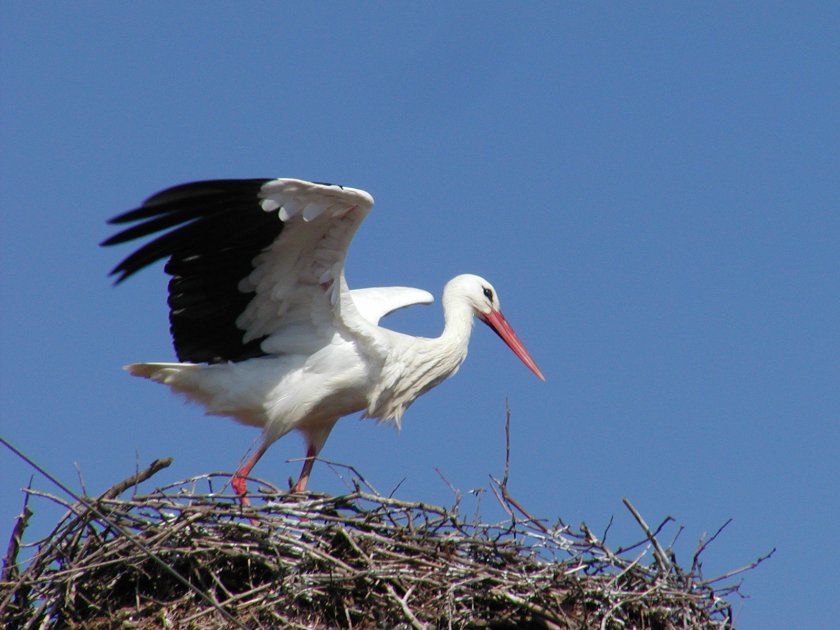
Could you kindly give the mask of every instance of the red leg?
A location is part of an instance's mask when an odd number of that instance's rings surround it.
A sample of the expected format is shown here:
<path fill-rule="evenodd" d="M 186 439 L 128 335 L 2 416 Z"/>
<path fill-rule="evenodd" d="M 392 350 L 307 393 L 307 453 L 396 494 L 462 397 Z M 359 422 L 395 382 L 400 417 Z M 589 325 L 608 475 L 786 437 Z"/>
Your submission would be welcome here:
<path fill-rule="evenodd" d="M 307 453 L 299 479 L 292 489 L 292 493 L 299 493 L 305 490 L 315 459 L 317 452 L 314 445 L 310 444 L 308 447 Z"/>
<path fill-rule="evenodd" d="M 231 480 L 231 485 L 240 498 L 240 502 L 243 507 L 250 507 L 250 502 L 246 495 L 247 489 L 246 478 L 250 473 L 252 469 L 266 451 L 267 446 L 263 443 L 248 461 L 236 471 Z"/>

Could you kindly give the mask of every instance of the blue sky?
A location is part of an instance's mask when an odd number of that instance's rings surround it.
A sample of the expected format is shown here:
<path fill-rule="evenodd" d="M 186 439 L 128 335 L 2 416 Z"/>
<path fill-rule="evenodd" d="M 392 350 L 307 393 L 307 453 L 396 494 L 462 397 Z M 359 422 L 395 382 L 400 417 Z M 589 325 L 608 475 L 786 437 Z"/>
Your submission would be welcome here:
<path fill-rule="evenodd" d="M 400 432 L 352 417 L 339 422 L 322 455 L 355 466 L 379 489 L 405 498 L 450 503 L 451 494 L 434 469 L 464 491 L 485 486 L 503 468 L 505 399 L 512 409 L 511 492 L 536 515 L 602 530 L 612 516 L 615 545 L 638 540 L 640 532 L 620 501 L 628 496 L 651 523 L 670 515 L 684 528 L 675 549 L 687 564 L 699 536 L 734 520 L 705 556 L 708 576 L 745 564 L 776 546 L 776 556 L 744 580 L 745 600 L 734 601 L 739 628 L 830 627 L 840 615 L 837 576 L 840 378 L 840 270 L 840 10 L 836 3 L 562 3 L 548 8 L 523 3 L 37 3 L 7 1 L 0 4 L 0 213 L 0 433 L 77 490 L 77 465 L 90 494 L 101 491 L 158 456 L 176 457 L 160 483 L 210 471 L 232 471 L 259 433 L 184 404 L 160 386 L 131 378 L 119 369 L 126 362 L 171 360 L 163 272 L 157 266 L 115 289 L 105 274 L 129 249 L 103 250 L 96 245 L 111 232 L 103 221 L 172 183 L 216 177 L 297 177 L 345 184 L 371 191 L 378 203 L 353 242 L 346 272 L 352 287 L 407 284 L 439 293 L 448 277 L 470 271 L 494 282 L 508 317 L 548 378 L 541 384 L 487 329 L 476 328 L 469 358 L 458 374 L 411 406 Z M 1 449 L 0 544 L 4 545 L 32 470 Z M 298 471 L 302 442 L 290 435 L 273 446 L 254 473 L 281 485 Z M 441 326 L 439 304 L 402 313 L 382 322 L 415 334 L 435 335 Z M 343 485 L 326 466 L 316 465 L 311 489 L 340 493 Z M 46 533 L 58 512 L 39 501 L 31 534 Z M 492 497 L 481 501 L 488 517 L 498 516 Z M 56 491 L 38 477 L 36 487 Z"/>

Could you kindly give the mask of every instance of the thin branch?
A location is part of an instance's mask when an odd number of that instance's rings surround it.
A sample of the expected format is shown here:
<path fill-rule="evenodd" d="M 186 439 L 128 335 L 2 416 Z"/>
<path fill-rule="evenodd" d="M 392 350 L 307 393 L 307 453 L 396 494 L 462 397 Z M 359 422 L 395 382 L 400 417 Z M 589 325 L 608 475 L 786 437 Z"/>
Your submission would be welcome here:
<path fill-rule="evenodd" d="M 522 514 L 527 520 L 531 524 L 544 533 L 551 534 L 551 531 L 542 523 L 534 517 L 526 510 L 522 507 L 520 503 L 511 496 L 505 485 L 491 476 L 490 478 L 498 488 L 504 503 L 514 508 Z M 508 510 L 509 515 L 513 513 Z"/>
<path fill-rule="evenodd" d="M 626 497 L 621 500 L 634 517 L 637 522 L 642 528 L 648 539 L 652 544 L 654 549 L 654 556 L 660 570 L 663 574 L 668 573 L 671 565 L 665 552 L 655 535 L 650 529 L 645 520 L 628 499 Z M 672 519 L 668 516 L 657 531 L 667 522 Z"/>
<path fill-rule="evenodd" d="M 17 566 L 17 558 L 21 544 L 22 536 L 27 524 L 33 513 L 28 506 L 29 500 L 31 495 L 25 491 L 24 496 L 24 500 L 21 512 L 17 519 L 13 528 L 6 554 L 4 560 L 3 569 L 0 578 L 3 582 L 7 582 L 13 579 L 19 572 Z M 27 488 L 31 489 L 33 479 L 31 476 Z"/>
<path fill-rule="evenodd" d="M 508 482 L 510 469 L 510 446 L 511 442 L 510 437 L 511 412 L 508 399 L 506 397 L 505 402 L 505 449 L 504 472 L 500 486 L 506 487 Z"/>
<path fill-rule="evenodd" d="M 434 467 L 434 470 L 451 491 L 453 495 L 453 505 L 451 510 L 456 513 L 460 511 L 460 507 L 462 496 L 462 492 L 449 482 L 449 481 L 437 467 Z"/>
<path fill-rule="evenodd" d="M 392 600 L 396 602 L 411 625 L 416 630 L 427 630 L 427 626 L 418 620 L 418 619 L 408 606 L 405 599 L 399 597 L 390 583 L 386 583 L 385 586 L 387 592 Z M 406 598 L 408 597 L 408 592 Z"/>
<path fill-rule="evenodd" d="M 138 472 L 113 486 L 100 495 L 100 499 L 114 499 L 130 487 L 135 486 L 151 477 L 161 470 L 170 466 L 174 458 L 168 457 L 155 460 L 144 470 Z"/>
<path fill-rule="evenodd" d="M 748 564 L 720 575 L 714 578 L 703 581 L 705 585 L 710 585 L 725 580 L 755 568 L 775 554 L 777 548 L 773 547 L 769 552 Z"/>
<path fill-rule="evenodd" d="M 710 538 L 704 541 L 702 537 L 698 542 L 698 546 L 693 557 L 691 571 L 694 573 L 698 572 L 700 568 L 700 556 L 705 550 L 723 531 L 732 521 L 734 519 L 730 518 L 725 522 L 724 522 Z"/>

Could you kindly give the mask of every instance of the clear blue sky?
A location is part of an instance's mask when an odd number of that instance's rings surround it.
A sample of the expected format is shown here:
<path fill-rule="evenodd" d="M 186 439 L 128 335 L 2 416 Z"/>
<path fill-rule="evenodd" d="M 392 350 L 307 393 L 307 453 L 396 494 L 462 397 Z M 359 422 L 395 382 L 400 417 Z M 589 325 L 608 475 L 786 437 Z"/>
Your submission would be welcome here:
<path fill-rule="evenodd" d="M 831 627 L 840 615 L 836 535 L 840 518 L 840 387 L 840 8 L 837 3 L 563 3 L 550 9 L 522 3 L 34 3 L 10 0 L 0 3 L 1 245 L 0 432 L 76 489 L 78 465 L 90 493 L 99 492 L 155 457 L 176 457 L 159 482 L 234 468 L 259 433 L 183 404 L 163 387 L 126 376 L 121 364 L 170 359 L 163 272 L 157 266 L 115 289 L 105 274 L 129 250 L 102 250 L 106 219 L 171 184 L 203 178 L 287 176 L 341 183 L 371 191 L 378 203 L 353 243 L 347 273 L 351 287 L 406 283 L 439 293 L 447 278 L 466 271 L 481 274 L 496 284 L 506 313 L 548 378 L 541 384 L 487 329 L 476 328 L 469 359 L 457 375 L 413 405 L 400 432 L 352 417 L 338 424 L 322 456 L 357 466 L 378 489 L 406 498 L 449 503 L 451 496 L 434 467 L 463 491 L 484 486 L 503 466 L 505 398 L 513 411 L 511 492 L 535 514 L 601 530 L 615 516 L 611 539 L 617 545 L 640 537 L 620 498 L 628 496 L 651 523 L 671 514 L 683 528 L 676 551 L 688 563 L 698 536 L 735 519 L 705 556 L 708 575 L 737 567 L 778 546 L 776 557 L 744 579 L 748 600 L 734 601 L 739 628 Z M 0 543 L 4 547 L 31 469 L 1 450 Z M 254 473 L 280 484 L 297 473 L 302 441 L 291 435 L 274 445 Z M 435 334 L 442 323 L 438 304 L 384 321 L 415 334 Z M 343 486 L 326 466 L 317 465 L 311 488 L 338 493 Z M 39 501 L 32 533 L 44 533 L 56 515 Z M 492 498 L 484 497 L 487 515 L 497 517 Z"/>

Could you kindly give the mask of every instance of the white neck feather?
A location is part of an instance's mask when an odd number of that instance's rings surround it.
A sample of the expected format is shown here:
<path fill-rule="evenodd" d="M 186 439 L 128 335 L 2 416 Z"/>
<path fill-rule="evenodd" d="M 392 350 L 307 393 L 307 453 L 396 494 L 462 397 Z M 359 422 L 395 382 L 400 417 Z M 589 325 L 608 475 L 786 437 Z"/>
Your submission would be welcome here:
<path fill-rule="evenodd" d="M 472 308 L 462 295 L 445 290 L 443 297 L 444 329 L 441 335 L 435 338 L 418 338 L 402 337 L 405 341 L 397 351 L 394 361 L 386 361 L 379 386 L 369 402 L 366 416 L 384 419 L 394 419 L 399 427 L 401 415 L 415 399 L 447 378 L 455 374 L 466 357 L 474 318 Z"/>

